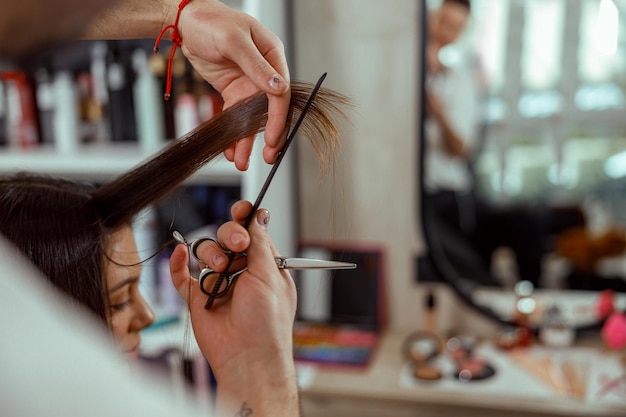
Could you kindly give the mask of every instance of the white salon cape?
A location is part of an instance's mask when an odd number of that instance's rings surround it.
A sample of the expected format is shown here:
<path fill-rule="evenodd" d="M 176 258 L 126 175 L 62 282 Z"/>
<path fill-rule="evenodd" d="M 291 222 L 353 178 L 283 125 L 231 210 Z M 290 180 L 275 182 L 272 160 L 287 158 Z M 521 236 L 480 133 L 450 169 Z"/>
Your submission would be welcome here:
<path fill-rule="evenodd" d="M 161 417 L 211 416 L 210 411 L 171 393 L 166 381 L 134 368 L 130 370 L 127 362 L 114 348 L 110 337 L 100 323 L 90 320 L 87 312 L 70 306 L 67 300 L 11 247 L 0 236 L 0 264 L 2 268 L 0 285 L 0 416 L 13 417 L 45 416 L 50 417 Z"/>

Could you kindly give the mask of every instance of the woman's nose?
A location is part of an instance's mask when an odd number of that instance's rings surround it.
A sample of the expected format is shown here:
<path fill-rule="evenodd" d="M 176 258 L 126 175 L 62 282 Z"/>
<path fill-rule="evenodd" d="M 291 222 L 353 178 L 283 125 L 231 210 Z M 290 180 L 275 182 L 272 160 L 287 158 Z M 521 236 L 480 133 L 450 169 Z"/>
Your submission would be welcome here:
<path fill-rule="evenodd" d="M 143 296 L 139 296 L 135 305 L 135 313 L 132 323 L 133 330 L 138 331 L 150 325 L 154 322 L 155 318 L 155 314 L 146 301 Z"/>

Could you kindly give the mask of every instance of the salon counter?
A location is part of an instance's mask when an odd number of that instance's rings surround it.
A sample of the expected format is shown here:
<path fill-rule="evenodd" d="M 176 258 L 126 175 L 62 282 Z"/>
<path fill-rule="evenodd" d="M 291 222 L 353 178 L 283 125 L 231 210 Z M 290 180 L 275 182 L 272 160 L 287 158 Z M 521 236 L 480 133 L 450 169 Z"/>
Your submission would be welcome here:
<path fill-rule="evenodd" d="M 315 365 L 299 364 L 299 374 L 303 412 L 308 417 L 321 417 L 418 416 L 422 417 L 439 416 L 506 416 L 510 417 L 533 416 L 626 416 L 626 380 L 622 379 L 618 393 L 611 393 L 603 396 L 601 401 L 594 395 L 600 388 L 599 384 L 593 387 L 587 386 L 586 400 L 557 393 L 531 373 L 514 364 L 506 353 L 487 345 L 482 354 L 492 354 L 489 359 L 496 369 L 496 374 L 488 380 L 463 383 L 451 377 L 435 381 L 419 381 L 411 376 L 410 367 L 402 359 L 402 344 L 406 335 L 387 332 L 382 338 L 369 366 L 361 369 L 319 367 Z M 619 376 L 624 371 L 614 366 L 618 357 L 597 349 L 576 347 L 564 352 L 578 358 L 590 358 L 588 380 L 606 377 L 598 367 L 609 367 L 605 371 Z M 601 361 L 592 360 L 596 355 Z"/>

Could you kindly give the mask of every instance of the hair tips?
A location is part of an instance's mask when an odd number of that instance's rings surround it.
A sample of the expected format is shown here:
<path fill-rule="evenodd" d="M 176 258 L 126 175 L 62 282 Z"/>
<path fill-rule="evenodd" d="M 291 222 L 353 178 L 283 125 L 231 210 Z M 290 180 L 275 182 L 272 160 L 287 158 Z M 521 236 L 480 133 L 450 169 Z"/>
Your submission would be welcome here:
<path fill-rule="evenodd" d="M 92 201 L 105 225 L 112 228 L 116 228 L 130 222 L 140 210 L 165 198 L 196 171 L 242 139 L 264 131 L 268 116 L 268 102 L 265 93 L 258 93 L 225 110 L 181 138 L 174 141 L 155 156 L 128 172 L 92 192 Z M 307 115 L 304 119 L 299 132 L 309 140 L 313 147 L 323 168 L 327 167 L 329 161 L 333 163 L 340 144 L 337 120 L 346 118 L 345 108 L 351 103 L 346 96 L 329 89 L 321 88 L 318 93 Z M 313 84 L 301 82 L 293 82 L 291 88 L 291 99 L 288 120 L 291 124 L 297 119 L 304 107 L 313 89 Z"/>

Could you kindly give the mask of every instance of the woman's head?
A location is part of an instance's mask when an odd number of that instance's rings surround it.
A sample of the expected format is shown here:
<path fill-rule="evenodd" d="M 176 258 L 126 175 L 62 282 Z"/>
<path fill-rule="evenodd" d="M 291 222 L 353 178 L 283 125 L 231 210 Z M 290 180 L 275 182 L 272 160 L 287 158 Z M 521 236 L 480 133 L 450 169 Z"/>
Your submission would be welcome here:
<path fill-rule="evenodd" d="M 228 109 L 172 144 L 154 157 L 122 176 L 98 187 L 40 175 L 22 174 L 0 179 L 0 232 L 15 244 L 60 289 L 87 307 L 108 324 L 117 340 L 125 350 L 134 349 L 138 343 L 137 331 L 153 322 L 153 315 L 138 291 L 138 280 L 141 263 L 130 226 L 135 216 L 145 208 L 158 202 L 170 194 L 193 173 L 241 139 L 263 131 L 267 118 L 267 97 L 262 94 L 258 94 Z M 304 120 L 300 131 L 310 139 L 322 160 L 332 157 L 338 143 L 338 135 L 333 119 L 343 115 L 341 109 L 348 99 L 327 89 L 321 89 L 310 111 Z M 296 120 L 312 90 L 311 85 L 293 84 L 289 120 Z"/>
<path fill-rule="evenodd" d="M 86 185 L 60 179 L 28 174 L 19 174 L 12 177 L 0 179 L 0 232 L 17 246 L 54 284 L 80 303 L 86 306 L 102 319 L 106 319 L 106 303 L 104 285 L 101 279 L 105 238 L 105 230 L 98 218 L 98 214 L 89 203 L 93 189 Z"/>
<path fill-rule="evenodd" d="M 141 264 L 130 224 L 124 224 L 114 229 L 103 225 L 95 206 L 91 204 L 91 193 L 95 191 L 94 187 L 62 179 L 24 173 L 0 180 L 0 232 L 10 240 L 44 272 L 51 282 L 75 300 L 92 311 L 101 319 L 106 322 L 122 350 L 129 352 L 137 348 L 139 337 L 139 331 L 153 322 L 154 314 L 139 292 L 139 276 L 141 272 Z"/>

